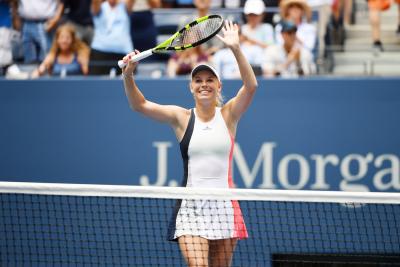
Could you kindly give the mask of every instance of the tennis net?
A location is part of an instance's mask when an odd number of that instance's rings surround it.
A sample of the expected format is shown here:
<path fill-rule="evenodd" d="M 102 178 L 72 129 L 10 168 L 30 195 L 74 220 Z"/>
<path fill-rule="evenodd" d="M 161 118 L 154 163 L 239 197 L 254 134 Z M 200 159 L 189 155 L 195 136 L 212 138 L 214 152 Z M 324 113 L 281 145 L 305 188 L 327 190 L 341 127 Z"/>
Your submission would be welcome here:
<path fill-rule="evenodd" d="M 208 256 L 211 266 L 218 261 L 231 261 L 231 266 L 399 266 L 400 258 L 400 193 L 378 193 L 244 189 L 220 189 L 66 184 L 0 182 L 0 266 L 187 266 L 183 254 L 189 262 L 192 256 L 205 267 L 203 240 L 197 236 L 205 236 L 209 239 Z M 237 241 L 236 247 L 231 243 L 222 245 L 218 239 L 235 236 L 245 239 Z M 168 241 L 179 236 L 186 237 L 191 236 L 184 244 Z M 233 257 L 221 258 L 221 251 L 226 254 L 233 252 Z M 239 214 L 238 209 L 236 200 L 240 203 Z"/>

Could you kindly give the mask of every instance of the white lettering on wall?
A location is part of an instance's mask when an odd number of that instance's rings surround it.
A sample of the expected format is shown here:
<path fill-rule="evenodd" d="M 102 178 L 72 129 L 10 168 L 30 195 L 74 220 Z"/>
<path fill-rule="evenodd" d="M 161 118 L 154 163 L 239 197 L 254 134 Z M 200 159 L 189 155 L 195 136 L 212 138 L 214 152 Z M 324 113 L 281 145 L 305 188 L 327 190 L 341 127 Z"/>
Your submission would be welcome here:
<path fill-rule="evenodd" d="M 390 154 L 384 154 L 386 155 L 381 155 L 376 158 L 374 165 L 378 168 L 382 166 L 384 161 L 390 161 L 390 168 L 380 170 L 374 175 L 373 179 L 373 183 L 375 187 L 379 190 L 384 191 L 393 188 L 400 191 L 400 159 L 396 155 Z M 387 179 L 388 183 L 384 183 L 383 177 L 390 175 Z"/>
<path fill-rule="evenodd" d="M 358 154 L 350 154 L 345 157 L 342 161 L 340 166 L 340 170 L 341 174 L 344 179 L 341 181 L 339 186 L 342 191 L 358 191 L 363 192 L 369 191 L 368 186 L 359 184 L 351 184 L 354 182 L 361 180 L 366 174 L 368 170 L 368 165 L 373 159 L 373 153 L 369 153 L 365 156 Z M 353 161 L 358 167 L 358 172 L 354 174 L 350 173 L 350 165 Z"/>
<path fill-rule="evenodd" d="M 150 182 L 150 178 L 146 175 L 144 175 L 140 176 L 139 180 L 141 185 L 146 185 L 163 186 L 165 185 L 167 180 L 168 152 L 168 148 L 173 146 L 171 142 L 153 142 L 153 147 L 157 147 L 157 176 L 156 180 L 152 185 Z"/>
<path fill-rule="evenodd" d="M 311 189 L 322 190 L 327 190 L 331 187 L 326 183 L 326 179 L 325 175 L 326 171 L 326 166 L 329 164 L 336 166 L 339 164 L 339 159 L 337 155 L 331 154 L 325 156 L 317 154 L 312 154 L 311 157 L 315 162 L 315 183 L 311 185 Z"/>
<path fill-rule="evenodd" d="M 254 182 L 261 165 L 263 162 L 263 170 L 262 175 L 263 179 L 261 184 L 257 187 L 262 188 L 276 188 L 276 185 L 273 184 L 273 148 L 277 145 L 272 142 L 267 142 L 262 144 L 252 169 L 250 170 L 241 149 L 239 144 L 236 143 L 233 155 L 233 159 L 236 164 L 244 183 L 246 188 L 250 188 L 253 187 Z"/>
<path fill-rule="evenodd" d="M 309 179 L 310 175 L 310 169 L 307 161 L 302 155 L 296 154 L 289 154 L 285 156 L 284 156 L 278 165 L 278 178 L 282 186 L 286 189 L 300 189 L 304 187 L 307 183 Z M 291 184 L 289 181 L 288 173 L 289 167 L 289 165 L 291 161 L 297 162 L 299 166 L 299 175 L 298 182 L 295 184 Z"/>
<path fill-rule="evenodd" d="M 328 169 L 335 167 L 339 175 L 339 189 L 343 191 L 371 191 L 368 185 L 372 185 L 377 191 L 400 190 L 400 159 L 397 155 L 391 154 L 383 154 L 378 156 L 374 159 L 373 153 L 367 153 L 366 155 L 356 154 L 348 154 L 341 159 L 335 154 L 312 154 L 309 159 L 303 155 L 294 153 L 285 155 L 281 158 L 275 159 L 275 150 L 278 144 L 274 142 L 264 142 L 259 149 L 254 165 L 248 164 L 239 144 L 235 144 L 235 149 L 233 155 L 233 161 L 236 165 L 239 173 L 233 180 L 242 178 L 245 188 L 268 188 L 303 189 L 310 183 L 310 189 L 319 190 L 329 190 L 338 183 L 331 184 L 337 177 L 327 177 Z M 152 179 L 147 175 L 141 175 L 139 179 L 141 185 L 166 186 L 178 186 L 177 180 L 168 179 L 168 149 L 172 146 L 172 142 L 164 141 L 159 141 L 152 144 L 157 149 L 157 172 L 156 177 Z M 261 179 L 260 183 L 256 184 L 256 177 L 261 174 Z M 274 178 L 274 161 L 276 161 L 277 170 Z M 374 171 L 369 176 L 370 170 Z M 315 172 L 315 177 L 310 175 Z M 367 181 L 364 179 L 372 179 Z"/>

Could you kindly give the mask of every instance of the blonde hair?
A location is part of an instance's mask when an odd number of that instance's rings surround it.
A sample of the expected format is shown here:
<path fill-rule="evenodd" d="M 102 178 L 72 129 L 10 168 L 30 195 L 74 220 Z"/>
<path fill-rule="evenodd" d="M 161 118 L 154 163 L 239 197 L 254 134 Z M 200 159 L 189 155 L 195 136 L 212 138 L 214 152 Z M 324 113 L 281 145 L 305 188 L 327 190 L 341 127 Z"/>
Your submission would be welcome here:
<path fill-rule="evenodd" d="M 220 93 L 222 92 L 218 92 L 216 100 L 216 106 L 218 107 L 222 107 L 224 103 L 224 96 Z"/>
<path fill-rule="evenodd" d="M 65 31 L 69 33 L 72 39 L 71 48 L 72 53 L 77 54 L 77 59 L 79 63 L 87 62 L 89 57 L 90 51 L 89 47 L 76 36 L 76 31 L 74 26 L 70 24 L 64 24 L 57 29 L 52 45 L 44 61 L 47 69 L 51 69 L 60 51 L 58 43 L 58 39 L 61 33 Z"/>

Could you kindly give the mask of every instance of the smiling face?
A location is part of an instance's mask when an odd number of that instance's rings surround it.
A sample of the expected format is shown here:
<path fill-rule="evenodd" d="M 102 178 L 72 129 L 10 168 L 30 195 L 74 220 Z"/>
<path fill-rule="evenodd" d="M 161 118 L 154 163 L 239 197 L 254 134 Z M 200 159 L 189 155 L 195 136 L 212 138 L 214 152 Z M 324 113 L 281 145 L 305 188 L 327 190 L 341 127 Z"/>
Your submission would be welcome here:
<path fill-rule="evenodd" d="M 69 29 L 64 29 L 66 30 L 61 30 L 58 35 L 56 40 L 60 50 L 63 52 L 67 52 L 72 49 L 73 38 L 72 33 L 67 30 Z"/>
<path fill-rule="evenodd" d="M 221 89 L 221 84 L 217 77 L 210 71 L 202 70 L 195 74 L 191 81 L 190 86 L 194 97 L 196 102 L 200 101 L 208 103 L 215 105 L 217 102 L 218 96 Z"/>

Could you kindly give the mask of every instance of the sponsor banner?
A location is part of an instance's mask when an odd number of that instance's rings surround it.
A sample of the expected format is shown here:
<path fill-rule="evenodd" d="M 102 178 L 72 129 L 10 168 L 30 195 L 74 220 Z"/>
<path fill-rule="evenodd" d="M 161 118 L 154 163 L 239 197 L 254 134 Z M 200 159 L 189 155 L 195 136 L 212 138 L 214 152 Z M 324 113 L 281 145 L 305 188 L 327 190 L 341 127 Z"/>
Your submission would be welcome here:
<path fill-rule="evenodd" d="M 399 79 L 303 79 L 297 80 L 260 80 L 258 90 L 252 105 L 240 121 L 233 158 L 233 176 L 236 186 L 242 188 L 260 188 L 400 192 L 400 128 L 399 124 L 400 102 Z M 0 181 L 13 181 L 116 184 L 175 186 L 180 184 L 183 172 L 178 143 L 170 127 L 150 120 L 130 110 L 124 92 L 121 80 L 63 80 L 56 79 L 31 81 L 0 81 Z M 148 99 L 162 104 L 173 104 L 191 108 L 193 104 L 187 80 L 139 80 L 138 84 Z M 223 93 L 226 99 L 233 97 L 241 85 L 240 80 L 223 81 Z"/>

